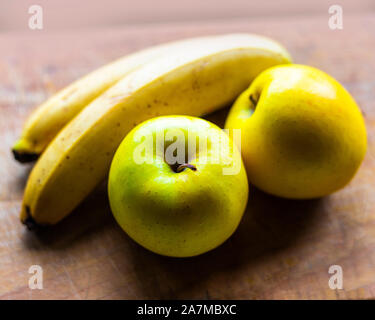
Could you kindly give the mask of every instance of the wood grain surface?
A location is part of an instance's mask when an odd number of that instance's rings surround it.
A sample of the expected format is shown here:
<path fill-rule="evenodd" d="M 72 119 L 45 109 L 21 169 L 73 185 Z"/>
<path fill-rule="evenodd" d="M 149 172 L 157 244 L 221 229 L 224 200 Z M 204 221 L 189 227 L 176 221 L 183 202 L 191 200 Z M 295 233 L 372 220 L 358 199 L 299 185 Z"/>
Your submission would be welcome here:
<path fill-rule="evenodd" d="M 375 43 L 375 14 L 346 16 L 344 22 L 344 29 L 335 31 L 328 28 L 328 16 L 287 19 L 242 20 L 223 23 L 180 24 L 106 29 L 95 31 L 53 33 L 33 32 L 0 34 L 0 299 L 159 299 L 178 298 L 219 299 L 320 299 L 375 298 L 375 61 L 374 57 Z M 365 160 L 354 180 L 343 190 L 325 198 L 307 201 L 284 200 L 264 194 L 252 187 L 247 211 L 236 233 L 222 246 L 202 256 L 186 259 L 176 259 L 159 256 L 147 251 L 132 241 L 116 224 L 109 210 L 104 186 L 99 187 L 74 213 L 58 225 L 37 233 L 26 230 L 18 218 L 23 190 L 31 166 L 18 164 L 11 157 L 10 148 L 20 131 L 24 120 L 34 107 L 56 91 L 87 72 L 126 53 L 157 43 L 191 36 L 232 32 L 238 31 L 259 33 L 277 39 L 290 50 L 296 62 L 315 66 L 334 76 L 349 90 L 358 102 L 365 117 L 368 131 L 369 147 Z M 44 271 L 44 290 L 31 290 L 28 286 L 29 275 L 28 270 L 31 265 L 41 265 Z M 328 285 L 330 265 L 341 265 L 344 275 L 344 290 L 331 290 Z M 209 117 L 221 124 L 226 114 L 226 110 Z"/>

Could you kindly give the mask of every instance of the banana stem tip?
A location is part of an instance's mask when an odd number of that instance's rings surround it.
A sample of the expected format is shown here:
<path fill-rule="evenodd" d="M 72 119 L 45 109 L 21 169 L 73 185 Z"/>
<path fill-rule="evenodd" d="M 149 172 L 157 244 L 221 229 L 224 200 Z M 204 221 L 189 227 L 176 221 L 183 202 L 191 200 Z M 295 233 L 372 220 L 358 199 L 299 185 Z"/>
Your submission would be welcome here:
<path fill-rule="evenodd" d="M 20 152 L 14 149 L 12 149 L 12 152 L 15 159 L 16 160 L 21 163 L 26 163 L 33 162 L 37 160 L 39 156 L 39 154 L 35 153 L 28 153 Z"/>

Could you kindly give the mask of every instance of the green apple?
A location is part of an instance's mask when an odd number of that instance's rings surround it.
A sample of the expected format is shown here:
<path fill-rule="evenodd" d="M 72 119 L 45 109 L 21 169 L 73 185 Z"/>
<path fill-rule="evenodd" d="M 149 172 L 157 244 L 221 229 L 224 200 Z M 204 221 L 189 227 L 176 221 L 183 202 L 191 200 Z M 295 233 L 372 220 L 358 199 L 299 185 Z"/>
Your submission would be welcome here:
<path fill-rule="evenodd" d="M 249 181 L 262 190 L 275 195 L 288 198 L 314 198 L 329 194 L 345 186 L 355 174 L 365 155 L 367 143 L 365 125 L 359 108 L 349 93 L 334 79 L 318 69 L 301 65 L 285 65 L 271 68 L 261 73 L 244 93 L 237 99 L 228 116 L 225 127 L 241 129 L 242 139 L 241 150 Z"/>
<path fill-rule="evenodd" d="M 238 226 L 246 206 L 248 195 L 248 185 L 247 178 L 240 154 L 227 134 L 214 124 L 199 118 L 183 116 L 163 116 L 146 121 L 134 128 L 126 137 L 117 150 L 110 168 L 108 188 L 110 204 L 114 217 L 125 232 L 140 245 L 158 254 L 176 257 L 186 257 L 198 255 L 215 248 L 228 239 Z"/>

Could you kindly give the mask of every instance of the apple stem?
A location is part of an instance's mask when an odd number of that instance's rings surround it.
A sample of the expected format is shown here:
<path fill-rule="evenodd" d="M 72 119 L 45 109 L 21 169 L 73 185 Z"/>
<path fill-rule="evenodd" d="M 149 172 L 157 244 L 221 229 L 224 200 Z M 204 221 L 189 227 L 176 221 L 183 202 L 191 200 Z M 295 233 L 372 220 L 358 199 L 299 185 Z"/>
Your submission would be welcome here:
<path fill-rule="evenodd" d="M 256 107 L 257 103 L 256 99 L 252 96 L 254 95 L 250 95 L 249 98 L 252 103 L 253 103 L 254 107 Z"/>
<path fill-rule="evenodd" d="M 192 169 L 190 170 L 196 171 L 197 169 L 194 165 L 186 163 L 184 164 L 182 164 L 177 167 L 176 172 L 178 173 L 182 171 L 187 168 Z"/>

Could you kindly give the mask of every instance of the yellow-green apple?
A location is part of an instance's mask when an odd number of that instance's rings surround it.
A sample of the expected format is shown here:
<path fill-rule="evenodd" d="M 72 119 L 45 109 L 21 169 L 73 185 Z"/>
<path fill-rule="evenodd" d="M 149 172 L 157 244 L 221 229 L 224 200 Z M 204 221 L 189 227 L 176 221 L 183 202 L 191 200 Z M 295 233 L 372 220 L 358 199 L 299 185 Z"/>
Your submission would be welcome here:
<path fill-rule="evenodd" d="M 241 150 L 249 181 L 264 191 L 277 196 L 289 198 L 314 198 L 329 194 L 345 186 L 353 177 L 360 165 L 366 152 L 367 142 L 365 124 L 359 108 L 354 100 L 341 84 L 327 74 L 315 68 L 301 65 L 287 65 L 268 69 L 260 74 L 245 92 L 239 96 L 229 113 L 225 127 L 241 129 L 242 141 Z"/>
<path fill-rule="evenodd" d="M 217 126 L 205 120 L 193 117 L 181 116 L 163 116 L 146 121 L 134 128 L 125 138 L 116 152 L 110 168 L 108 188 L 110 204 L 114 217 L 122 228 L 131 238 L 144 247 L 158 254 L 176 257 L 186 257 L 198 255 L 213 249 L 225 241 L 237 228 L 246 206 L 248 195 L 248 182 L 240 153 L 228 135 Z"/>

